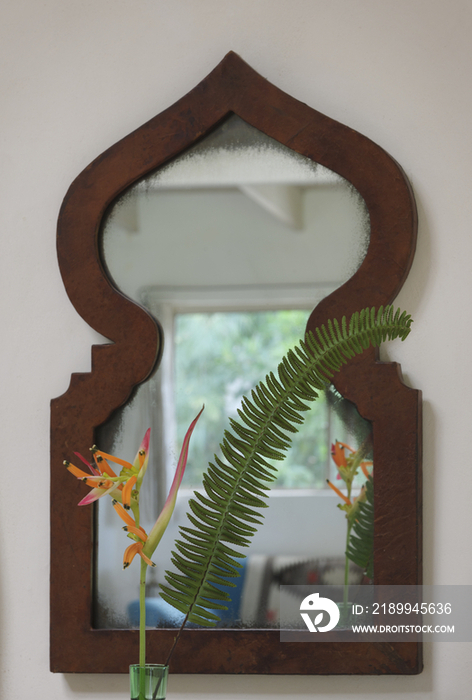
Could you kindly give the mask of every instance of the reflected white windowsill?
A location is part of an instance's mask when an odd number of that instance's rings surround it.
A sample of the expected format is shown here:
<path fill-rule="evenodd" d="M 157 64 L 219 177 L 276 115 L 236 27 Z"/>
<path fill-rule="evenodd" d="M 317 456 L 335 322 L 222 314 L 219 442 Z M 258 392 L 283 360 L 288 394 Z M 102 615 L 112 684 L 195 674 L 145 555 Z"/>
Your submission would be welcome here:
<path fill-rule="evenodd" d="M 339 499 L 339 497 L 328 487 L 324 489 L 291 489 L 273 488 L 268 494 L 268 499 L 277 498 L 328 498 Z M 187 488 L 181 487 L 178 494 L 183 498 L 190 498 L 196 490 L 197 491 L 203 494 L 204 490 L 200 488 Z M 356 497 L 360 494 L 361 488 L 353 488 L 351 492 L 351 497 Z M 340 488 L 341 492 L 347 495 L 345 489 Z"/>

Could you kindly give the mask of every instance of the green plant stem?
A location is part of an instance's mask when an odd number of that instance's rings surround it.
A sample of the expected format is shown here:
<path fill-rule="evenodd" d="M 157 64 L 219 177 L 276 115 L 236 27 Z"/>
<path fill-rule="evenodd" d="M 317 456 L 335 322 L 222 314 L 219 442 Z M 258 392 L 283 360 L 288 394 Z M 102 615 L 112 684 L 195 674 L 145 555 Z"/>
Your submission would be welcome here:
<path fill-rule="evenodd" d="M 146 658 L 146 619 L 145 596 L 145 589 L 147 566 L 146 562 L 141 558 L 140 579 L 140 588 L 139 603 L 140 609 L 139 632 L 139 664 L 142 668 L 145 666 Z"/>
<path fill-rule="evenodd" d="M 173 653 L 176 646 L 189 617 L 189 613 L 187 613 L 182 623 L 174 640 L 173 644 L 165 662 L 165 665 L 168 666 Z"/>
<path fill-rule="evenodd" d="M 344 580 L 343 611 L 345 612 L 347 609 L 348 596 L 349 586 L 349 560 L 346 553 L 345 557 L 345 571 Z M 346 552 L 349 546 L 351 529 L 352 526 L 348 523 L 347 529 L 346 546 Z"/>
<path fill-rule="evenodd" d="M 345 615 L 347 610 L 348 595 L 349 587 L 349 561 L 347 553 L 349 547 L 350 537 L 352 526 L 351 520 L 347 516 L 347 530 L 346 543 L 345 566 L 344 584 L 343 599 L 343 615 Z M 352 483 L 353 475 L 352 478 L 348 481 L 347 486 L 347 496 L 350 502 L 351 499 Z M 358 455 L 363 453 L 358 449 Z"/>
<path fill-rule="evenodd" d="M 146 621 L 145 590 L 147 567 L 148 566 L 145 561 L 141 558 L 140 577 L 140 585 L 139 604 L 140 608 L 139 629 L 139 655 L 140 677 L 139 683 L 140 687 L 140 697 L 144 700 L 145 694 L 145 674 L 146 652 Z"/>

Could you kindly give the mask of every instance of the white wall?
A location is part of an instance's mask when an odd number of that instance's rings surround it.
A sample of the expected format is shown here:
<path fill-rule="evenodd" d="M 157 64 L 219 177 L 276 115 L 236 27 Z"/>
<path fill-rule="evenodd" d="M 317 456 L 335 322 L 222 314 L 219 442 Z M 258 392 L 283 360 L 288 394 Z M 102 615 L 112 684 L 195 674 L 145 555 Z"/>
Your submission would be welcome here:
<path fill-rule="evenodd" d="M 471 96 L 470 92 L 472 7 L 468 0 L 176 0 L 41 0 L 19 0 L 3 4 L 0 13 L 1 84 L 0 173 L 2 347 L 2 479 L 0 601 L 1 698 L 116 700 L 128 698 L 126 676 L 57 676 L 48 673 L 49 493 L 48 460 L 49 400 L 66 390 L 71 371 L 87 371 L 94 334 L 75 313 L 64 292 L 56 264 L 54 232 L 59 205 L 71 181 L 98 153 L 170 104 L 195 85 L 231 48 L 276 85 L 321 111 L 361 131 L 385 148 L 403 165 L 415 188 L 420 216 L 418 255 L 398 302 L 415 316 L 414 332 L 405 345 L 392 344 L 383 354 L 401 362 L 408 381 L 425 392 L 425 582 L 472 584 L 472 559 L 470 555 L 470 415 L 472 326 L 469 309 L 472 297 Z M 471 644 L 439 644 L 427 646 L 425 672 L 417 677 L 172 677 L 169 698 L 292 698 L 321 700 L 374 698 L 456 699 L 469 697 Z"/>

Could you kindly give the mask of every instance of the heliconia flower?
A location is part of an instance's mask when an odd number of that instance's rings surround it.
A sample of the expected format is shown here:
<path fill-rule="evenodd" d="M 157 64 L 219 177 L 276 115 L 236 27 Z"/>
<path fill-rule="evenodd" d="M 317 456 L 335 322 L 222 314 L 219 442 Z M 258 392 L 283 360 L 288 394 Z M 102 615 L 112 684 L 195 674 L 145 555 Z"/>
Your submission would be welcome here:
<path fill-rule="evenodd" d="M 83 458 L 79 453 L 75 453 L 90 469 L 92 476 L 65 460 L 64 464 L 72 474 L 92 488 L 92 491 L 84 498 L 80 501 L 79 505 L 86 505 L 109 493 L 112 494 L 122 487 L 114 481 L 110 480 L 111 477 L 116 479 L 116 475 L 112 469 L 108 468 L 102 472 L 100 468 L 96 469 Z"/>
<path fill-rule="evenodd" d="M 130 516 L 129 512 L 122 507 L 115 499 L 113 502 L 113 506 L 118 514 L 126 524 L 123 528 L 131 538 L 135 540 L 134 544 L 128 546 L 125 551 L 123 559 L 123 569 L 127 568 L 131 563 L 136 555 L 138 553 L 149 566 L 155 567 L 155 565 L 142 551 L 144 545 L 147 540 L 147 535 L 144 528 L 136 526 L 136 521 Z"/>
<path fill-rule="evenodd" d="M 146 432 L 134 460 L 132 464 L 126 461 L 101 451 L 96 448 L 92 448 L 93 453 L 96 460 L 108 460 L 120 465 L 122 469 L 118 478 L 121 480 L 123 486 L 121 494 L 121 500 L 125 508 L 129 508 L 134 485 L 139 491 L 142 481 L 147 469 L 149 459 L 150 427 Z"/>
<path fill-rule="evenodd" d="M 172 486 L 164 506 L 149 536 L 139 524 L 139 510 L 138 495 L 149 460 L 150 428 L 147 430 L 133 463 L 128 462 L 99 450 L 94 446 L 91 450 L 94 458 L 95 466 L 89 463 L 78 453 L 74 453 L 90 470 L 91 476 L 66 460 L 64 464 L 71 473 L 93 489 L 78 505 L 87 505 L 108 494 L 112 496 L 114 509 L 125 524 L 124 530 L 134 542 L 126 548 L 123 561 L 123 568 L 127 568 L 137 554 L 150 566 L 155 566 L 150 558 L 155 550 L 167 526 L 175 506 L 178 490 L 183 477 L 187 461 L 190 438 L 203 409 L 203 407 L 190 426 L 185 436 Z M 114 462 L 122 467 L 118 477 L 107 462 Z M 132 509 L 136 519 L 130 515 Z"/>
<path fill-rule="evenodd" d="M 141 554 L 151 557 L 162 537 L 166 529 L 175 506 L 178 491 L 185 471 L 188 455 L 189 444 L 192 433 L 199 418 L 205 407 L 203 407 L 191 424 L 185 436 L 173 481 L 167 498 L 163 508 L 153 527 L 150 532 Z"/>
<path fill-rule="evenodd" d="M 148 464 L 149 454 L 150 428 L 144 437 L 134 461 L 132 464 L 126 461 L 98 450 L 95 446 L 91 448 L 95 463 L 95 467 L 89 463 L 79 453 L 75 453 L 80 460 L 88 466 L 92 474 L 92 477 L 66 460 L 65 465 L 70 472 L 88 485 L 92 487 L 92 491 L 80 501 L 78 505 L 87 505 L 106 495 L 110 495 L 122 502 L 125 508 L 129 509 L 134 485 L 139 489 Z M 107 461 L 111 461 L 123 467 L 118 477 Z"/>
<path fill-rule="evenodd" d="M 136 554 L 139 554 L 144 561 L 151 567 L 156 567 L 155 563 L 150 560 L 142 551 L 143 547 L 143 542 L 137 542 L 127 547 L 124 554 L 123 565 L 124 570 L 130 565 L 134 558 Z"/>

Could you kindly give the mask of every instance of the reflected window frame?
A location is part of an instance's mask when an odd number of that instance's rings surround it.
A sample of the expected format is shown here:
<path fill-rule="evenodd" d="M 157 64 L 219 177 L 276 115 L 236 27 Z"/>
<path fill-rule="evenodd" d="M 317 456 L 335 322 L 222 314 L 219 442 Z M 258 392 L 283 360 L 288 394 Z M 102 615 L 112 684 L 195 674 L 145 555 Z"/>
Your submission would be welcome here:
<path fill-rule="evenodd" d="M 307 286 L 303 288 L 285 288 L 283 294 L 279 288 L 265 286 L 264 295 L 269 295 L 271 299 L 269 303 L 258 298 L 254 289 L 252 298 L 248 299 L 245 288 L 240 290 L 216 288 L 216 296 L 209 297 L 206 290 L 196 289 L 164 290 L 149 288 L 143 290 L 142 296 L 143 304 L 162 324 L 166 341 L 161 364 L 154 380 L 162 408 L 164 429 L 158 432 L 166 436 L 164 441 L 160 437 L 152 443 L 155 450 L 160 450 L 159 464 L 165 468 L 167 486 L 171 483 L 175 465 L 170 455 L 175 454 L 178 441 L 178 431 L 176 430 L 175 377 L 176 352 L 175 341 L 176 330 L 175 325 L 177 315 L 197 313 L 210 314 L 216 310 L 220 312 L 258 312 L 288 310 L 301 310 L 309 312 L 317 301 L 332 291 L 331 287 L 324 286 L 315 288 Z M 184 481 L 181 490 L 199 488 L 201 483 L 189 485 Z M 290 304 L 290 295 L 299 299 L 296 305 Z M 330 475 L 329 462 L 326 463 L 326 477 Z M 276 482 L 271 489 L 276 491 L 278 487 Z M 318 488 L 310 485 L 309 490 Z M 209 453 L 207 460 L 213 456 Z M 268 369 L 276 370 L 275 366 Z M 305 299 L 300 301 L 302 295 Z"/>

